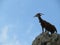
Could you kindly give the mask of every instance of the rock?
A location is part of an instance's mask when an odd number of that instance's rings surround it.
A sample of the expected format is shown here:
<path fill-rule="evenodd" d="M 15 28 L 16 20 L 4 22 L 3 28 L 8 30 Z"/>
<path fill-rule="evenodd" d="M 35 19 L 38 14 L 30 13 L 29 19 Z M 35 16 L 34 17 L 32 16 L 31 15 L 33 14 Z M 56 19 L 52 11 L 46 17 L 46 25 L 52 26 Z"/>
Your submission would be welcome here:
<path fill-rule="evenodd" d="M 32 43 L 32 45 L 59 45 L 60 43 L 60 34 L 55 34 L 57 33 L 51 34 L 47 33 L 49 32 L 46 32 L 39 34 Z"/>

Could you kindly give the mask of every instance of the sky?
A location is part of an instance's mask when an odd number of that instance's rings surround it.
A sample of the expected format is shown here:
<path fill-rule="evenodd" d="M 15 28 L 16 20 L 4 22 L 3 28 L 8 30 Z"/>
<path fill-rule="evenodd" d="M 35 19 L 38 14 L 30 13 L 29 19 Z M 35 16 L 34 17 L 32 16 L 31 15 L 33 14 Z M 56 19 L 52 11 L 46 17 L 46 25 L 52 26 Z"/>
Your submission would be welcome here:
<path fill-rule="evenodd" d="M 42 17 L 43 19 L 49 22 L 54 25 L 56 26 L 54 27 L 56 27 L 59 34 L 60 34 L 60 21 L 59 20 L 60 16 L 59 18 L 60 12 L 60 1 L 58 0 L 0 0 L 0 45 L 32 45 L 32 41 L 36 38 L 34 37 L 38 36 L 41 32 L 42 34 L 42 30 L 37 18 L 32 17 L 37 13 L 39 13 L 39 12 L 44 14 Z"/>

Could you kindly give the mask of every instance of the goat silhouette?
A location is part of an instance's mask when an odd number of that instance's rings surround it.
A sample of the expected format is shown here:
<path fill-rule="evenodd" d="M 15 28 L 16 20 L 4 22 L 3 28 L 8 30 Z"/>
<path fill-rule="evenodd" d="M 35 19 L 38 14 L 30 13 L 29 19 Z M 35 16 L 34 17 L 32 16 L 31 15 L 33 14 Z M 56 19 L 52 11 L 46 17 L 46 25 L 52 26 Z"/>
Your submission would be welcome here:
<path fill-rule="evenodd" d="M 43 34 L 45 28 L 45 33 L 47 31 L 51 32 L 51 34 L 55 32 L 55 30 L 57 34 L 57 31 L 54 25 L 53 25 L 46 21 L 41 18 L 42 13 L 38 13 L 33 17 L 38 17 L 39 21 L 40 25 L 41 23 L 42 31 Z"/>

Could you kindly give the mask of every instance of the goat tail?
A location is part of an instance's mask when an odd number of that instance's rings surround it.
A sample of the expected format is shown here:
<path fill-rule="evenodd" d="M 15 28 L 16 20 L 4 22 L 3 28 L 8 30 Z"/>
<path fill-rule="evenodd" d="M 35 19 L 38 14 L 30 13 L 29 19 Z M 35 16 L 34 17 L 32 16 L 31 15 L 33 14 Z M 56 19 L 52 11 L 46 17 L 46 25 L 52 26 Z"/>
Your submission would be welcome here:
<path fill-rule="evenodd" d="M 56 32 L 57 34 L 57 30 L 55 30 Z"/>

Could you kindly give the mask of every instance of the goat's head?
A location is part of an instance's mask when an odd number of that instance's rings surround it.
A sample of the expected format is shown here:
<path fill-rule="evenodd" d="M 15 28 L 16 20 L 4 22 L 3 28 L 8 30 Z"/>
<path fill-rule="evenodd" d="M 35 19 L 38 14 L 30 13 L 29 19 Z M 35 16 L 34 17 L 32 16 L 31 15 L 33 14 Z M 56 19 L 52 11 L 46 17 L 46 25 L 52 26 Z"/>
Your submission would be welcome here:
<path fill-rule="evenodd" d="M 41 15 L 45 15 L 41 13 L 37 13 L 34 17 L 40 17 Z"/>

